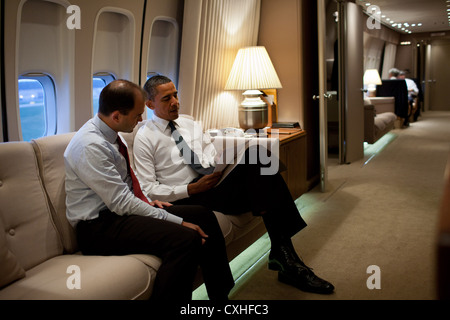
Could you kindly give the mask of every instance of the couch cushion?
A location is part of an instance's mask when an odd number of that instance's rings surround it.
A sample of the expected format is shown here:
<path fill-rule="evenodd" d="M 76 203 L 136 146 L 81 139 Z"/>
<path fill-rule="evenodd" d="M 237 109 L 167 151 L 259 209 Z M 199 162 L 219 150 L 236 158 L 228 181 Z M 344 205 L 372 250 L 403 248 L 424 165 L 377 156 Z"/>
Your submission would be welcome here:
<path fill-rule="evenodd" d="M 62 254 L 63 248 L 50 215 L 50 210 L 39 174 L 36 157 L 32 145 L 27 142 L 0 143 L 0 204 L 0 215 L 2 219 L 9 249 L 16 257 L 22 267 L 27 270 L 52 257 Z"/>
<path fill-rule="evenodd" d="M 52 218 L 56 226 L 62 241 L 65 251 L 69 253 L 73 253 L 77 251 L 77 245 L 75 231 L 68 221 L 66 215 L 66 207 L 65 202 L 66 198 L 65 189 L 65 175 L 64 152 L 68 144 L 75 133 L 68 133 L 41 138 L 31 141 L 36 154 L 38 162 L 39 172 L 48 196 Z"/>
<path fill-rule="evenodd" d="M 255 227 L 262 223 L 262 217 L 258 217 L 253 215 L 251 212 L 249 212 L 239 215 L 234 215 L 228 216 L 228 220 L 229 219 L 233 226 L 234 237 L 233 241 L 238 239 L 247 233 L 251 232 Z"/>
<path fill-rule="evenodd" d="M 142 262 L 148 266 L 155 270 L 158 270 L 161 264 L 161 259 L 158 257 L 153 255 L 145 254 L 131 254 L 128 256 L 133 257 Z"/>
<path fill-rule="evenodd" d="M 238 215 L 226 215 L 222 213 L 218 212 L 214 212 L 217 218 L 223 234 L 227 245 L 232 242 L 237 240 L 248 233 L 252 232 L 255 227 L 262 223 L 262 217 L 256 217 L 250 212 Z"/>
<path fill-rule="evenodd" d="M 122 300 L 139 299 L 148 299 L 151 294 L 156 273 L 153 269 L 148 267 L 136 258 L 127 256 L 85 256 L 84 255 L 64 255 L 53 258 L 27 271 L 27 276 L 0 291 L 0 299 L 18 300 L 19 299 L 32 300 L 36 299 L 43 300 L 49 299 L 54 300 L 78 299 L 89 300 L 103 300 L 118 299 Z M 79 267 L 78 280 L 76 272 L 68 268 L 75 265 Z M 80 289 L 74 288 L 69 289 L 68 285 L 76 284 L 79 279 Z"/>
<path fill-rule="evenodd" d="M 215 214 L 222 231 L 225 241 L 226 245 L 228 245 L 232 240 L 233 242 L 233 226 L 229 218 L 228 217 L 230 216 L 227 216 L 219 212 L 215 211 L 214 212 Z"/>
<path fill-rule="evenodd" d="M 375 117 L 374 122 L 376 129 L 378 129 L 378 131 L 382 131 L 386 128 L 386 124 L 384 120 L 380 117 Z"/>
<path fill-rule="evenodd" d="M 4 233 L 5 229 L 3 225 L 1 217 L 0 218 L 0 288 L 9 284 L 14 281 L 24 277 L 25 275 L 25 270 L 19 265 L 17 260 L 15 256 L 11 252 L 8 247 L 6 237 Z"/>
<path fill-rule="evenodd" d="M 389 124 L 393 124 L 397 118 L 397 117 L 394 113 L 390 112 L 383 112 L 385 113 L 377 114 L 376 119 L 381 119 L 385 124 L 387 127 Z"/>

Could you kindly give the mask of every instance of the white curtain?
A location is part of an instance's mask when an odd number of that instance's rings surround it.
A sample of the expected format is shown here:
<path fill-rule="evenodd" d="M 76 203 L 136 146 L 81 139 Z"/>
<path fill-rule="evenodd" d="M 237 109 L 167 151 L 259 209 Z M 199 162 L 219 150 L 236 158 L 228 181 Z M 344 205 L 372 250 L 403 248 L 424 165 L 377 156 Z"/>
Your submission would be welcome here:
<path fill-rule="evenodd" d="M 364 31 L 364 70 L 371 69 L 375 69 L 379 70 L 381 62 L 381 57 L 383 48 L 385 41 L 371 36 Z"/>
<path fill-rule="evenodd" d="M 397 45 L 390 43 L 386 43 L 383 63 L 382 74 L 381 78 L 384 79 L 389 79 L 389 70 L 394 67 L 395 67 L 395 61 L 396 57 Z"/>
<path fill-rule="evenodd" d="M 183 38 L 180 62 L 179 89 L 181 112 L 193 116 L 197 121 L 201 121 L 205 129 L 239 126 L 237 109 L 242 99 L 242 92 L 224 91 L 224 87 L 238 50 L 242 47 L 257 45 L 260 14 L 260 0 L 186 0 L 185 5 L 183 29 Z"/>

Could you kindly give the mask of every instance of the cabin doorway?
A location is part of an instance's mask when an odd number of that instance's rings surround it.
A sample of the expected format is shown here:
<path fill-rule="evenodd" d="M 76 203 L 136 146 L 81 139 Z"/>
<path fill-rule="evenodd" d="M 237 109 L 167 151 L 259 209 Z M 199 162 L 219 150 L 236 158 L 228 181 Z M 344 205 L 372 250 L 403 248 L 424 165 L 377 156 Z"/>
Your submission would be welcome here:
<path fill-rule="evenodd" d="M 325 17 L 325 27 L 326 38 L 324 42 L 319 41 L 319 45 L 325 46 L 325 58 L 320 60 L 325 62 L 324 73 L 320 70 L 320 75 L 324 74 L 326 81 L 326 91 L 318 96 L 326 101 L 326 148 L 321 148 L 321 159 L 327 151 L 330 165 L 349 163 L 361 159 L 364 155 L 363 91 L 363 29 L 359 26 L 364 25 L 362 8 L 354 3 L 343 1 L 327 0 L 323 10 Z M 321 22 L 319 17 L 319 29 Z"/>
<path fill-rule="evenodd" d="M 425 66 L 425 78 L 424 82 L 425 104 L 425 110 L 440 111 L 450 111 L 450 104 L 448 101 L 448 85 L 450 82 L 450 65 L 447 60 L 450 56 L 450 39 L 432 41 L 427 48 L 427 56 Z"/>

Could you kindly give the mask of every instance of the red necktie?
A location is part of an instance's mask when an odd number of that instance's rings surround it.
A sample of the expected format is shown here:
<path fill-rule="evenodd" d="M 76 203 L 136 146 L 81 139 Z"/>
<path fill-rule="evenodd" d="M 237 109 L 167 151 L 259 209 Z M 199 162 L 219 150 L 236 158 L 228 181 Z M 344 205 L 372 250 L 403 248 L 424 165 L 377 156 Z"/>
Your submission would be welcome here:
<path fill-rule="evenodd" d="M 125 158 L 127 163 L 128 171 L 132 179 L 132 181 L 133 191 L 136 197 L 147 203 L 149 203 L 148 199 L 146 198 L 141 189 L 139 182 L 132 169 L 130 165 L 129 157 L 127 149 L 120 137 L 118 136 L 117 140 L 119 147 L 119 151 Z"/>

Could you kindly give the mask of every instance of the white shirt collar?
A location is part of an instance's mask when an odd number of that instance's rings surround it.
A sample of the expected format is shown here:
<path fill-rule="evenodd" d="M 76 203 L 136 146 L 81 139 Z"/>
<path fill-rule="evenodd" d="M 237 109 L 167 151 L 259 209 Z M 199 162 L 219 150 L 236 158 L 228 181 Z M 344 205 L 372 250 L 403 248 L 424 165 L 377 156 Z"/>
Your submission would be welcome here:
<path fill-rule="evenodd" d="M 169 125 L 169 121 L 164 119 L 160 118 L 154 114 L 153 115 L 152 121 L 153 120 L 155 125 L 163 132 L 169 128 L 168 123 Z M 176 120 L 173 121 L 177 127 L 178 125 Z"/>

